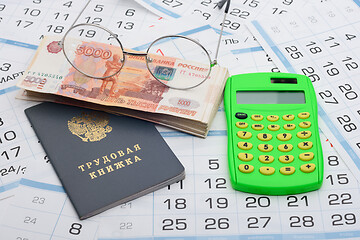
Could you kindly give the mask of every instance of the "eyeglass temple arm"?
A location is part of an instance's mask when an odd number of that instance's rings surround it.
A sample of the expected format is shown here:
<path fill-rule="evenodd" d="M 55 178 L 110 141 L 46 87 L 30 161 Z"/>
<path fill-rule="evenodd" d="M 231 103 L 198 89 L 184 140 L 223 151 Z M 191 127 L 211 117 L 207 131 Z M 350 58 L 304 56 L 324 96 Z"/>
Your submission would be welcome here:
<path fill-rule="evenodd" d="M 70 29 L 72 28 L 80 17 L 81 15 L 85 10 L 89 4 L 90 4 L 91 0 L 88 0 L 88 1 L 78 15 L 72 24 L 69 28 Z M 65 35 L 64 36 L 61 40 L 61 43 L 62 45 Z"/>
<path fill-rule="evenodd" d="M 223 32 L 224 24 L 230 5 L 230 0 L 221 0 L 217 5 L 219 8 L 220 10 L 224 5 L 226 2 L 225 12 L 223 20 L 221 25 L 221 29 L 217 46 L 215 56 L 214 62 L 213 60 L 212 65 L 213 66 L 217 64 L 217 59 L 219 51 L 219 49 Z"/>

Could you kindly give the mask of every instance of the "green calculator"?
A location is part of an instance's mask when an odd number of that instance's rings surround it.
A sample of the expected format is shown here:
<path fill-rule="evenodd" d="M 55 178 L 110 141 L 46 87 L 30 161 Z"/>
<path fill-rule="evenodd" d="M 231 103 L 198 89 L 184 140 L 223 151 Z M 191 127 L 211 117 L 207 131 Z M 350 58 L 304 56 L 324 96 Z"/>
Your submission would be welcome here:
<path fill-rule="evenodd" d="M 316 94 L 310 79 L 303 75 L 284 73 L 251 73 L 232 76 L 227 80 L 224 97 L 228 136 L 228 162 L 231 181 L 233 188 L 240 191 L 258 194 L 277 195 L 297 194 L 319 189 L 323 181 L 323 157 L 319 134 Z"/>

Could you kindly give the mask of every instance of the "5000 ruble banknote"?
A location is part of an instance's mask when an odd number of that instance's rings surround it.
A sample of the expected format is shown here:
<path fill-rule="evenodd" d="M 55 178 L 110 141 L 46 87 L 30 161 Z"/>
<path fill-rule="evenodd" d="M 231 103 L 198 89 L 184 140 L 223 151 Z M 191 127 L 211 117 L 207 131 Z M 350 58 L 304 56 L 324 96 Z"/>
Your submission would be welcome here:
<path fill-rule="evenodd" d="M 179 90 L 167 87 L 154 78 L 147 68 L 144 56 L 120 56 L 115 46 L 108 45 L 101 43 L 92 43 L 86 47 L 79 47 L 76 52 L 69 59 L 81 70 L 85 70 L 93 76 L 100 76 L 110 73 L 105 71 L 114 71 L 113 76 L 103 79 L 91 78 L 86 76 L 76 69 L 66 60 L 58 37 L 45 37 L 39 46 L 33 59 L 22 77 L 18 82 L 17 86 L 27 91 L 47 94 L 51 94 L 105 106 L 119 107 L 117 112 L 120 113 L 126 109 L 137 110 L 130 115 L 171 126 L 171 122 L 187 122 L 185 128 L 191 128 L 191 124 L 204 126 L 194 135 L 206 136 L 210 123 L 215 114 L 222 99 L 222 94 L 228 74 L 227 69 L 217 66 L 213 67 L 207 80 L 198 87 L 186 90 Z M 199 67 L 191 67 L 191 62 L 187 63 L 173 58 L 164 58 L 159 60 L 156 67 L 165 69 L 166 77 L 172 80 L 179 78 L 187 80 L 201 76 L 203 69 Z M 118 59 L 122 57 L 126 58 L 124 66 L 120 66 Z M 180 127 L 176 128 L 187 132 L 191 132 Z M 120 72 L 116 73 L 118 67 L 122 67 Z M 82 56 L 84 55 L 93 55 L 92 58 Z M 149 117 L 149 113 L 153 113 L 154 117 Z M 149 119 L 156 118 L 156 120 Z"/>

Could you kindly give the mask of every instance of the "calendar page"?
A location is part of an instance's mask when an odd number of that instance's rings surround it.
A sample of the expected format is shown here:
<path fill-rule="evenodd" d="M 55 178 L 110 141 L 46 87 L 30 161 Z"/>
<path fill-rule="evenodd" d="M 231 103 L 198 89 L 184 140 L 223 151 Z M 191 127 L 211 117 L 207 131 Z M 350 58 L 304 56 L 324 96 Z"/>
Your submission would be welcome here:
<path fill-rule="evenodd" d="M 16 81 L 23 73 L 34 52 L 34 45 L 22 44 L 20 48 L 16 42 L 12 41 L 3 41 L 0 45 L 0 125 L 0 200 L 5 199 L 13 195 L 19 181 L 31 167 L 36 169 L 36 162 L 31 166 L 27 164 L 30 159 L 34 161 L 34 157 L 40 152 L 43 152 L 23 112 L 24 109 L 34 104 L 32 103 L 15 100 L 15 94 L 18 89 L 15 85 Z"/>
<path fill-rule="evenodd" d="M 216 29 L 220 29 L 224 16 L 224 12 L 225 6 L 221 9 L 218 8 L 218 0 L 195 0 L 197 1 L 189 0 L 134 0 L 137 2 L 158 15 L 168 19 L 185 17 L 191 15 L 198 16 L 200 21 L 213 25 Z M 233 33 L 237 33 L 243 29 L 246 29 L 244 22 L 262 15 L 281 15 L 303 6 L 305 2 L 297 0 L 277 0 L 273 1 L 259 0 L 242 0 L 240 1 L 231 1 L 230 8 L 225 22 L 224 23 L 224 30 Z"/>
<path fill-rule="evenodd" d="M 83 221 L 79 220 L 68 198 L 49 164 L 41 164 L 41 174 L 31 175 L 26 179 L 22 179 L 16 195 L 11 202 L 4 217 L 1 233 L 7 239 L 96 239 L 103 240 L 126 239 L 151 239 L 155 238 L 178 239 L 191 239 L 198 237 L 205 239 L 320 239 L 327 237 L 334 239 L 355 238 L 360 237 L 360 229 L 356 223 L 359 218 L 359 187 L 357 181 L 327 140 L 321 135 L 324 153 L 325 167 L 324 185 L 320 190 L 304 194 L 285 196 L 268 196 L 247 194 L 232 190 L 229 181 L 226 154 L 226 134 L 212 131 L 207 139 L 201 139 L 184 134 L 165 132 L 164 138 L 186 168 L 186 179 L 179 182 Z"/>
<path fill-rule="evenodd" d="M 341 154 L 349 167 L 353 172 L 359 182 L 360 178 L 360 112 L 359 108 L 360 98 L 360 86 L 358 80 L 360 69 L 360 1 L 327 1 L 317 7 L 306 8 L 300 13 L 284 16 L 280 19 L 270 18 L 253 20 L 249 26 L 251 30 L 281 71 L 292 72 L 307 75 L 312 81 L 317 94 L 319 115 L 327 125 L 326 135 L 331 138 L 335 147 Z"/>
<path fill-rule="evenodd" d="M 35 0 L 25 2 L 21 0 L 2 0 L 0 3 L 0 28 L 2 33 L 0 38 L 7 39 L 38 45 L 41 39 L 46 35 L 64 35 L 89 0 L 79 0 L 75 1 L 63 0 L 51 1 Z M 82 23 L 101 24 L 109 29 L 119 36 L 122 36 L 132 32 L 138 32 L 142 27 L 147 27 L 159 22 L 159 17 L 133 1 L 123 0 L 92 0 L 76 22 L 76 24 Z"/>

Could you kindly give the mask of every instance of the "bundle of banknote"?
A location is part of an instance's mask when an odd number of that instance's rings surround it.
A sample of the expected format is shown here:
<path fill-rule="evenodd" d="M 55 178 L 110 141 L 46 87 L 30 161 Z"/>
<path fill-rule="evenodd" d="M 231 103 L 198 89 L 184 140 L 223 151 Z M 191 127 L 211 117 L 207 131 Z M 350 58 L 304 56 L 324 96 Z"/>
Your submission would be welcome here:
<path fill-rule="evenodd" d="M 109 112 L 116 114 L 122 114 L 146 120 L 160 124 L 201 137 L 206 137 L 213 119 L 217 111 L 222 99 L 224 87 L 229 74 L 227 69 L 219 66 L 212 67 L 210 75 L 205 82 L 195 88 L 184 90 L 169 88 L 157 81 L 147 68 L 144 57 L 132 56 L 127 56 L 126 63 L 115 77 L 103 79 L 93 78 L 86 76 L 74 68 L 66 59 L 63 53 L 59 38 L 47 36 L 41 42 L 33 59 L 22 77 L 17 84 L 22 90 L 17 97 L 25 100 L 46 101 L 58 102 L 66 104 L 81 106 Z M 98 63 L 79 62 L 79 66 L 95 70 Z M 99 57 L 97 61 L 105 61 L 109 58 Z M 82 61 L 81 58 L 72 61 Z M 162 61 L 165 63 L 170 61 Z"/>

